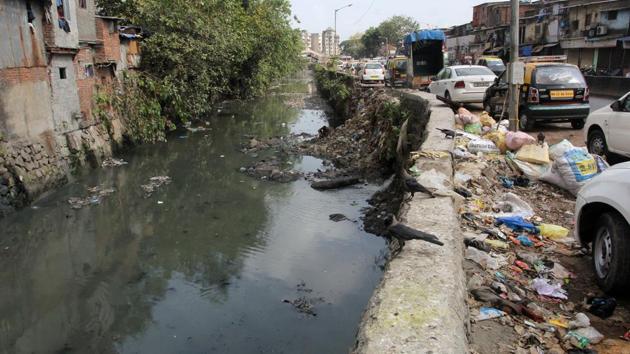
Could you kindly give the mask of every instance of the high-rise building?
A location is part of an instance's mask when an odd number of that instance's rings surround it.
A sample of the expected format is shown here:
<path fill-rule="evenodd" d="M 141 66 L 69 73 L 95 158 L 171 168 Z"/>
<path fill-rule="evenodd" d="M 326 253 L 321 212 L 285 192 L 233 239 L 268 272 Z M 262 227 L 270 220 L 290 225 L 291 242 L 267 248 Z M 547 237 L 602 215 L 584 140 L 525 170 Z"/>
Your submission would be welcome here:
<path fill-rule="evenodd" d="M 321 35 L 318 33 L 312 33 L 311 36 L 310 41 L 311 45 L 310 46 L 311 50 L 320 53 L 322 52 L 322 48 Z"/>
<path fill-rule="evenodd" d="M 311 49 L 311 36 L 308 31 L 304 30 L 301 31 L 301 36 L 304 46 L 305 49 Z"/>
<path fill-rule="evenodd" d="M 338 55 L 340 51 L 339 50 L 339 37 L 331 27 L 322 32 L 322 53 L 329 56 Z"/>

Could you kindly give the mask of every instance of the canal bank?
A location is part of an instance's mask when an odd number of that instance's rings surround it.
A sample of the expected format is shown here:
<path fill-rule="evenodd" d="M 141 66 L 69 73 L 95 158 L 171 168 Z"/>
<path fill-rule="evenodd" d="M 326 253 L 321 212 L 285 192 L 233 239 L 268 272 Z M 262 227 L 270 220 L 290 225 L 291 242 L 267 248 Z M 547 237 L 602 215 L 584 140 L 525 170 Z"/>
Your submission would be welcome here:
<path fill-rule="evenodd" d="M 139 146 L 118 156 L 128 163 L 123 166 L 82 171 L 76 179 L 28 207 L 1 220 L 0 276 L 3 322 L 0 352 L 19 353 L 61 351 L 138 353 L 207 352 L 346 352 L 353 346 L 360 317 L 382 275 L 387 248 L 385 241 L 362 230 L 360 218 L 369 198 L 381 187 L 374 183 L 336 191 L 322 192 L 311 189 L 308 181 L 303 179 L 287 183 L 275 183 L 247 176 L 239 170 L 266 157 L 264 152 L 243 152 L 242 145 L 253 135 L 262 139 L 314 132 L 327 122 L 329 109 L 317 101 L 307 77 L 289 81 L 266 98 L 225 103 L 203 123 L 173 133 L 168 142 Z M 321 159 L 297 154 L 282 154 L 271 149 L 284 166 L 307 173 L 326 168 Z M 114 191 L 79 209 L 71 209 L 68 199 L 89 197 L 94 186 Z M 156 188 L 149 197 L 141 187 L 157 176 L 169 176 L 171 182 Z M 330 214 L 343 214 L 348 220 L 330 221 Z"/>
<path fill-rule="evenodd" d="M 376 120 L 388 120 L 387 102 L 399 105 L 395 155 L 390 167 L 399 177 L 405 169 L 416 170 L 418 180 L 424 184 L 438 187 L 440 192 L 434 199 L 418 194 L 412 197 L 399 188 L 394 191 L 398 205 L 389 204 L 390 211 L 395 212 L 399 220 L 416 229 L 436 235 L 445 245 L 441 247 L 418 240 L 408 241 L 400 253 L 388 261 L 383 278 L 373 294 L 363 316 L 353 351 L 357 353 L 464 353 L 468 351 L 468 312 L 466 301 L 465 275 L 463 269 L 463 250 L 462 237 L 457 216 L 459 196 L 454 193 L 452 184 L 453 168 L 452 153 L 454 146 L 452 139 L 446 139 L 437 128 L 453 129 L 454 121 L 452 111 L 443 105 L 432 95 L 414 91 L 390 91 L 386 94 L 381 90 L 354 91 L 352 81 L 344 74 L 325 71 L 324 84 L 338 91 L 340 85 L 352 93 L 349 97 L 345 95 L 326 95 L 341 112 L 351 112 L 354 116 L 344 123 L 356 127 L 362 126 L 352 121 L 356 119 L 370 123 L 370 105 L 377 107 Z M 370 148 L 355 155 L 354 160 L 362 160 L 361 156 L 370 155 Z M 376 211 L 377 219 L 367 220 L 365 224 L 378 222 L 378 215 L 386 215 Z M 375 91 L 391 98 L 383 98 L 381 103 Z M 352 128 L 344 127 L 352 132 L 344 136 L 355 136 Z M 387 231 L 381 228 L 381 232 L 387 237 Z M 371 146 L 359 142 L 358 146 Z"/>

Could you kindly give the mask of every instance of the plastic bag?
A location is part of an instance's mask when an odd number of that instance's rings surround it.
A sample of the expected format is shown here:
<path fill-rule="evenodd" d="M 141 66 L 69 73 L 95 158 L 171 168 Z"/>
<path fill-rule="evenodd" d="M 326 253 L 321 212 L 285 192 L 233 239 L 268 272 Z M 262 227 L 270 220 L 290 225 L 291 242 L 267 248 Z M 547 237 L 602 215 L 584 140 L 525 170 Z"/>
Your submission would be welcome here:
<path fill-rule="evenodd" d="M 555 159 L 551 168 L 540 177 L 541 180 L 558 186 L 576 195 L 581 186 L 598 174 L 598 166 L 593 156 L 589 154 L 585 148 L 575 148 L 565 151 L 563 155 Z"/>
<path fill-rule="evenodd" d="M 469 142 L 467 147 L 469 152 L 475 154 L 479 152 L 486 153 L 500 153 L 500 151 L 495 144 L 495 143 L 489 140 L 481 139 L 476 139 Z"/>
<path fill-rule="evenodd" d="M 575 330 L 573 332 L 578 334 L 579 335 L 588 339 L 591 344 L 596 344 L 600 342 L 604 339 L 604 336 L 592 326 L 588 326 L 590 327 L 586 327 Z"/>
<path fill-rule="evenodd" d="M 555 240 L 566 238 L 570 230 L 558 225 L 548 224 L 540 224 L 538 227 L 541 235 L 550 239 Z"/>
<path fill-rule="evenodd" d="M 515 159 L 515 155 L 508 151 L 506 154 L 506 161 L 512 165 L 519 170 L 529 178 L 536 180 L 540 179 L 551 167 L 549 164 L 545 165 L 540 165 L 518 160 Z"/>
<path fill-rule="evenodd" d="M 465 255 L 465 258 L 474 262 L 486 269 L 496 270 L 507 264 L 507 262 L 504 257 L 498 256 L 496 258 L 485 252 L 477 249 L 473 247 L 467 247 Z"/>
<path fill-rule="evenodd" d="M 508 217 L 498 217 L 495 219 L 497 223 L 506 225 L 506 226 L 515 231 L 520 231 L 522 230 L 537 233 L 538 231 L 536 227 L 532 223 L 525 221 L 522 217 L 518 216 L 512 216 Z"/>
<path fill-rule="evenodd" d="M 497 318 L 504 316 L 506 313 L 502 311 L 495 308 L 485 307 L 481 307 L 479 311 L 480 311 L 479 315 L 475 317 L 475 321 L 480 321 Z"/>
<path fill-rule="evenodd" d="M 457 112 L 459 117 L 459 119 L 464 125 L 476 123 L 479 123 L 479 117 L 473 114 L 468 110 L 466 108 L 460 107 Z"/>
<path fill-rule="evenodd" d="M 542 278 L 537 278 L 532 281 L 532 287 L 536 290 L 538 294 L 545 296 L 562 299 L 568 299 L 566 292 L 562 287 L 561 284 L 549 284 L 547 280 Z"/>
<path fill-rule="evenodd" d="M 551 159 L 554 160 L 561 157 L 565 152 L 574 148 L 575 148 L 568 140 L 564 139 L 559 143 L 552 145 L 549 149 L 549 154 Z"/>
<path fill-rule="evenodd" d="M 511 150 L 518 150 L 523 146 L 529 144 L 536 144 L 536 139 L 528 134 L 523 132 L 508 132 L 506 135 L 506 141 L 507 147 Z"/>
<path fill-rule="evenodd" d="M 546 142 L 542 145 L 536 144 L 531 144 L 525 145 L 520 148 L 516 154 L 515 158 L 521 161 L 529 162 L 531 163 L 545 165 L 550 163 L 549 154 L 549 148 Z"/>
<path fill-rule="evenodd" d="M 500 151 L 504 155 L 507 150 L 506 139 L 506 135 L 504 132 L 497 130 L 498 131 L 493 131 L 484 135 L 484 138 L 489 140 L 493 142 L 495 145 Z"/>
<path fill-rule="evenodd" d="M 477 135 L 480 135 L 482 131 L 481 128 L 481 123 L 477 122 L 473 123 L 465 124 L 464 129 L 465 132 Z"/>
<path fill-rule="evenodd" d="M 479 119 L 482 126 L 487 127 L 491 127 L 495 125 L 497 123 L 496 122 L 488 113 L 484 111 L 480 116 Z"/>
<path fill-rule="evenodd" d="M 526 202 L 516 195 L 512 193 L 506 193 L 499 199 L 495 206 L 504 212 L 492 215 L 495 217 L 517 217 L 528 218 L 533 216 L 534 212 L 530 205 Z"/>

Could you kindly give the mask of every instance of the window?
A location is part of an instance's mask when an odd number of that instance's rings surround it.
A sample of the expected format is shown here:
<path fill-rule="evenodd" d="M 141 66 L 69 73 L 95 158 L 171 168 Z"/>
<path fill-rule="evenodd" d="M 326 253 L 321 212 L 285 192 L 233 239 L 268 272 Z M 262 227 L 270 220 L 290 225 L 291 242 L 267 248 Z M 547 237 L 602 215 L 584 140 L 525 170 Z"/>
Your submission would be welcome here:
<path fill-rule="evenodd" d="M 592 15 L 590 14 L 586 14 L 585 17 L 585 26 L 590 26 L 591 22 Z"/>
<path fill-rule="evenodd" d="M 86 5 L 87 0 L 79 0 L 79 7 L 83 9 L 86 9 L 87 7 L 87 3 Z"/>
<path fill-rule="evenodd" d="M 577 31 L 579 27 L 579 20 L 573 20 L 571 23 L 571 30 L 573 31 Z"/>
<path fill-rule="evenodd" d="M 541 27 L 540 25 L 536 25 L 535 28 L 535 35 L 538 36 L 541 34 Z"/>
<path fill-rule="evenodd" d="M 59 70 L 59 78 L 63 80 L 67 78 L 67 74 L 66 69 L 65 67 L 60 67 Z"/>
<path fill-rule="evenodd" d="M 608 11 L 607 15 L 607 19 L 610 21 L 612 21 L 616 20 L 618 15 L 618 11 L 616 10 L 612 10 L 614 11 Z"/>

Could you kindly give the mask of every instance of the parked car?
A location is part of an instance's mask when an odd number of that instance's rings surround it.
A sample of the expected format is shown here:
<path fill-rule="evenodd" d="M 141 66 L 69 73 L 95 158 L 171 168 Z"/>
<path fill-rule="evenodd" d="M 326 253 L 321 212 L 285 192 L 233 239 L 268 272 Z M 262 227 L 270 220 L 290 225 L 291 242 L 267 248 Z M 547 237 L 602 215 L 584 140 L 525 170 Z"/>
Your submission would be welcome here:
<path fill-rule="evenodd" d="M 494 73 L 498 76 L 505 72 L 506 67 L 502 59 L 498 57 L 492 56 L 481 56 L 477 61 L 477 65 L 484 66 L 488 67 Z"/>
<path fill-rule="evenodd" d="M 364 67 L 360 74 L 362 84 L 384 84 L 385 80 L 385 70 L 383 66 L 378 62 L 368 62 Z"/>
<path fill-rule="evenodd" d="M 439 95 L 458 103 L 481 103 L 487 88 L 492 85 L 497 76 L 488 67 L 473 65 L 461 65 L 443 68 L 429 85 L 429 92 Z"/>
<path fill-rule="evenodd" d="M 585 247 L 592 243 L 592 260 L 597 282 L 605 292 L 621 292 L 626 293 L 630 287 L 630 162 L 625 162 L 611 167 L 582 187 L 577 196 L 576 209 L 576 223 L 574 237 Z"/>
<path fill-rule="evenodd" d="M 630 93 L 613 102 L 610 106 L 604 107 L 590 114 L 586 120 L 585 133 L 585 139 L 589 152 L 602 156 L 609 156 L 614 154 L 630 158 Z"/>
<path fill-rule="evenodd" d="M 525 59 L 524 82 L 521 90 L 519 112 L 519 129 L 526 131 L 532 130 L 537 122 L 570 122 L 574 129 L 582 129 L 590 111 L 589 98 L 589 90 L 583 75 L 577 66 L 564 63 L 566 56 L 550 56 L 548 57 L 534 57 Z M 483 100 L 484 108 L 490 115 L 495 116 L 504 111 L 503 106 L 506 100 L 508 71 L 505 71 L 486 92 Z"/>

